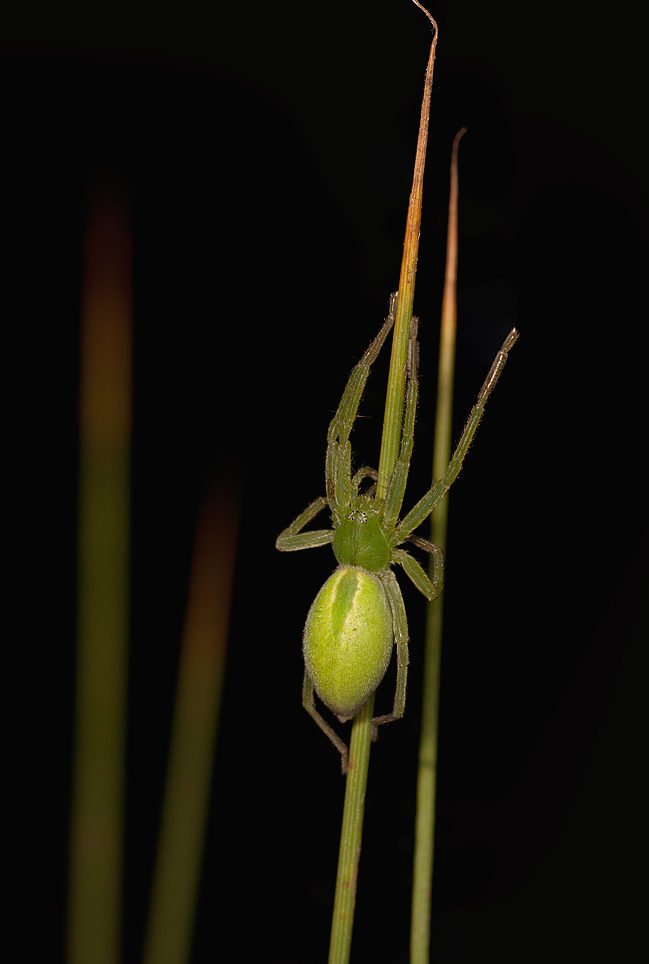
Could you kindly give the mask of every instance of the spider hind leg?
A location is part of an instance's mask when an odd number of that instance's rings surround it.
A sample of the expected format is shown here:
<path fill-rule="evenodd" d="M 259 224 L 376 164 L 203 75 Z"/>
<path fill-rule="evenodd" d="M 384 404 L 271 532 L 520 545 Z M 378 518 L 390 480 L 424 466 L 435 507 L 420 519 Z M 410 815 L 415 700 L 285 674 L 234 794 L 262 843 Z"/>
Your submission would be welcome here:
<path fill-rule="evenodd" d="M 393 616 L 394 635 L 397 653 L 397 677 L 393 709 L 391 713 L 374 718 L 371 725 L 371 735 L 374 742 L 378 737 L 378 726 L 402 718 L 404 714 L 408 664 L 409 660 L 408 641 L 408 627 L 404 601 L 397 581 L 393 573 L 388 569 L 378 574 L 388 596 Z"/>
<path fill-rule="evenodd" d="M 334 745 L 341 755 L 341 766 L 343 775 L 347 774 L 348 756 L 348 748 L 344 742 L 340 739 L 333 729 L 320 714 L 315 706 L 314 689 L 312 681 L 307 671 L 305 669 L 303 684 L 303 705 L 309 714 Z"/>

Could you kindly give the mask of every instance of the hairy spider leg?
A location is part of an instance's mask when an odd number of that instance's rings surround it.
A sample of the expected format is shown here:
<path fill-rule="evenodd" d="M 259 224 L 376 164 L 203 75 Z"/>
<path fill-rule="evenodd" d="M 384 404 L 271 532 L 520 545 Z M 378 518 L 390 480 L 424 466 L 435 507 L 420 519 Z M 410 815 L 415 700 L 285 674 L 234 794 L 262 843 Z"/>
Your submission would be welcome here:
<path fill-rule="evenodd" d="M 315 500 L 279 535 L 276 541 L 276 548 L 281 551 L 293 551 L 321 546 L 332 542 L 334 534 L 333 529 L 321 530 L 313 530 L 306 533 L 300 532 L 321 510 L 327 506 L 327 501 L 323 496 Z"/>
<path fill-rule="evenodd" d="M 392 544 L 397 545 L 408 539 L 413 531 L 427 518 L 444 496 L 461 471 L 462 464 L 484 411 L 484 407 L 504 368 L 509 353 L 519 336 L 518 332 L 514 327 L 507 337 L 496 357 L 486 378 L 457 447 L 449 463 L 443 479 L 435 482 L 431 488 L 398 525 L 392 539 Z"/>
<path fill-rule="evenodd" d="M 390 298 L 389 314 L 382 328 L 351 373 L 336 414 L 329 426 L 326 460 L 326 491 L 335 526 L 341 522 L 337 506 L 349 506 L 352 495 L 351 468 L 351 447 L 349 438 L 370 368 L 394 323 L 397 300 L 396 294 L 392 294 Z"/>
<path fill-rule="evenodd" d="M 358 498 L 360 483 L 366 478 L 372 478 L 376 484 L 378 477 L 378 472 L 374 469 L 370 467 L 361 467 L 355 474 L 352 480 L 352 498 Z M 371 496 L 375 491 L 377 485 L 373 485 L 365 494 L 367 496 Z"/>
<path fill-rule="evenodd" d="M 388 527 L 393 528 L 399 515 L 402 506 L 409 471 L 414 439 L 414 429 L 416 409 L 418 394 L 418 366 L 417 362 L 418 350 L 417 336 L 418 318 L 414 315 L 411 320 L 410 337 L 408 348 L 408 382 L 400 452 L 391 477 L 386 497 L 386 505 L 383 517 L 384 522 Z"/>
<path fill-rule="evenodd" d="M 407 540 L 428 553 L 432 556 L 431 563 L 432 571 L 429 576 L 405 550 L 393 549 L 393 556 L 403 567 L 417 588 L 431 601 L 441 593 L 443 588 L 444 558 L 441 548 L 421 537 L 412 534 Z M 410 561 L 416 562 L 413 568 Z M 432 587 L 432 595 L 428 594 Z"/>
<path fill-rule="evenodd" d="M 367 467 L 360 469 L 351 480 L 351 449 L 349 438 L 370 368 L 394 323 L 397 296 L 394 292 L 390 298 L 389 314 L 380 331 L 351 373 L 336 414 L 329 427 L 326 461 L 326 476 L 327 498 L 320 497 L 308 506 L 277 538 L 275 547 L 281 551 L 293 551 L 325 545 L 333 541 L 333 530 L 316 530 L 301 534 L 302 530 L 328 503 L 331 509 L 335 527 L 340 521 L 337 505 L 349 505 L 352 495 L 358 495 L 358 487 L 363 478 L 370 476 L 375 480 L 379 477 L 374 469 Z"/>
<path fill-rule="evenodd" d="M 405 698 L 409 658 L 408 643 L 409 637 L 407 619 L 404 601 L 397 580 L 391 570 L 387 569 L 377 574 L 385 590 L 392 609 L 394 635 L 397 653 L 397 677 L 394 702 L 392 713 L 374 718 L 371 724 L 371 736 L 374 741 L 378 736 L 378 726 L 391 721 L 402 718 L 405 710 Z"/>
<path fill-rule="evenodd" d="M 333 729 L 325 720 L 316 709 L 314 697 L 314 687 L 311 678 L 305 668 L 303 684 L 303 694 L 302 698 L 303 706 L 312 718 L 331 741 L 341 754 L 341 762 L 342 774 L 345 775 L 347 771 L 348 757 L 348 747 L 339 737 Z"/>
<path fill-rule="evenodd" d="M 386 506 L 383 518 L 386 525 L 390 528 L 394 527 L 403 503 L 413 447 L 415 417 L 418 393 L 418 352 L 417 333 L 418 319 L 414 316 L 411 321 L 410 338 L 408 352 L 408 384 L 400 453 L 391 478 L 386 499 Z M 442 553 L 439 548 L 424 540 L 418 540 L 415 544 L 433 554 L 433 578 L 432 583 L 418 562 L 403 550 L 393 551 L 392 561 L 399 563 L 418 589 L 430 600 L 440 594 L 442 587 Z"/>
<path fill-rule="evenodd" d="M 418 590 L 430 601 L 440 595 L 443 587 L 443 554 L 440 548 L 431 544 L 432 548 L 433 562 L 433 574 L 431 579 L 416 559 L 405 550 L 397 549 L 392 549 L 392 560 L 400 565 Z"/>

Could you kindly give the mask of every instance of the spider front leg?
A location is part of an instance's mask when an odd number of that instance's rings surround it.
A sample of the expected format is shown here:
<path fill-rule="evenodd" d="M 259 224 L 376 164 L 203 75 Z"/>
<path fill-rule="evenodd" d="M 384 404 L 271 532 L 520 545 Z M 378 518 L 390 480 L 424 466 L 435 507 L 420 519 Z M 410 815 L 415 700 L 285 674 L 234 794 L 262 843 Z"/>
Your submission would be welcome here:
<path fill-rule="evenodd" d="M 458 475 L 476 430 L 484 412 L 485 405 L 506 363 L 509 352 L 519 337 L 518 331 L 514 327 L 507 337 L 496 357 L 486 378 L 457 447 L 449 463 L 443 479 L 435 482 L 431 488 L 398 525 L 392 538 L 392 545 L 397 545 L 408 539 L 414 530 L 427 518 L 444 496 Z"/>
<path fill-rule="evenodd" d="M 338 736 L 333 729 L 318 712 L 315 705 L 314 692 L 313 684 L 307 670 L 305 670 L 303 685 L 303 705 L 311 717 L 328 737 L 341 755 L 341 760 L 342 774 L 345 775 L 347 771 L 348 757 L 348 748 Z"/>
<path fill-rule="evenodd" d="M 325 545 L 332 542 L 334 534 L 333 530 L 313 530 L 306 533 L 300 532 L 321 510 L 327 506 L 327 501 L 324 497 L 320 497 L 311 503 L 303 513 L 277 537 L 276 548 L 281 551 L 293 551 Z"/>
<path fill-rule="evenodd" d="M 396 294 L 391 294 L 389 314 L 382 328 L 351 373 L 337 411 L 329 426 L 326 460 L 326 487 L 327 499 L 332 510 L 335 524 L 339 523 L 337 507 L 350 505 L 352 494 L 351 465 L 351 449 L 349 438 L 370 368 L 394 323 L 397 299 Z"/>
<path fill-rule="evenodd" d="M 414 440 L 414 429 L 416 409 L 418 394 L 418 344 L 417 340 L 418 318 L 414 315 L 411 320 L 407 363 L 408 381 L 404 420 L 399 457 L 394 468 L 387 492 L 384 519 L 385 524 L 390 527 L 394 526 L 401 510 L 408 476 Z"/>
<path fill-rule="evenodd" d="M 376 740 L 378 736 L 378 726 L 403 717 L 405 708 L 405 701 L 407 678 L 407 670 L 409 661 L 408 640 L 408 627 L 404 601 L 397 581 L 393 573 L 389 569 L 377 574 L 382 583 L 388 597 L 392 611 L 394 635 L 397 652 L 397 677 L 393 709 L 392 713 L 374 718 L 371 724 L 371 740 Z"/>

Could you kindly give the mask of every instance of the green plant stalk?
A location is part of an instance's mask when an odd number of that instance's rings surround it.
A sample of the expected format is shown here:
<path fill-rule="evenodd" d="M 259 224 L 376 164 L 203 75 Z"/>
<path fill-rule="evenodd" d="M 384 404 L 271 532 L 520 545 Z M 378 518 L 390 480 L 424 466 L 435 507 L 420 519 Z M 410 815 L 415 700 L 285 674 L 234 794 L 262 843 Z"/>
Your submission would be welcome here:
<path fill-rule="evenodd" d="M 423 194 L 423 187 L 434 64 L 438 32 L 437 24 L 418 0 L 412 0 L 430 20 L 434 30 L 426 73 L 412 187 L 409 202 L 398 294 L 398 301 L 392 345 L 377 486 L 377 499 L 385 498 L 392 473 L 399 454 L 406 381 L 407 356 L 417 265 Z M 354 717 L 350 748 L 330 946 L 329 964 L 348 964 L 350 954 L 357 880 L 360 856 L 363 815 L 371 741 L 371 723 L 374 701 L 373 695 Z"/>
<path fill-rule="evenodd" d="M 190 958 L 209 804 L 211 780 L 224 673 L 237 537 L 238 499 L 222 486 L 217 492 L 207 499 L 201 513 L 195 543 L 180 658 L 169 760 L 144 953 L 144 964 L 186 964 Z"/>
<path fill-rule="evenodd" d="M 70 964 L 118 964 L 122 957 L 120 948 L 127 670 L 129 556 L 129 473 L 131 418 L 131 243 L 126 200 L 122 188 L 106 179 L 97 179 L 88 198 L 81 336 L 79 526 L 78 535 L 78 607 L 75 724 L 70 840 L 69 914 L 67 959 Z"/>
<path fill-rule="evenodd" d="M 350 744 L 337 877 L 329 954 L 329 964 L 347 964 L 350 954 L 358 872 L 371 741 L 371 723 L 374 707 L 374 693 L 354 717 Z"/>
<path fill-rule="evenodd" d="M 428 60 L 422 104 L 412 188 L 410 196 L 398 292 L 398 299 L 392 346 L 377 485 L 377 499 L 385 499 L 393 469 L 398 457 L 401 434 L 403 408 L 406 382 L 407 354 L 413 308 L 419 244 L 423 195 L 423 183 L 426 154 L 434 66 L 438 36 L 437 24 L 417 0 L 412 0 L 427 15 L 435 30 Z"/>
<path fill-rule="evenodd" d="M 419 750 L 411 922 L 411 964 L 428 964 L 430 957 L 430 928 L 434 838 L 441 654 L 443 611 L 443 594 L 428 604 L 427 611 L 420 745 Z M 458 165 L 457 160 L 459 141 L 467 129 L 462 128 L 455 137 L 452 150 L 446 267 L 442 309 L 433 467 L 433 481 L 443 478 L 451 453 L 452 410 L 456 333 L 458 236 L 457 219 L 458 197 Z M 448 493 L 437 507 L 431 518 L 431 541 L 446 553 L 448 506 Z"/>

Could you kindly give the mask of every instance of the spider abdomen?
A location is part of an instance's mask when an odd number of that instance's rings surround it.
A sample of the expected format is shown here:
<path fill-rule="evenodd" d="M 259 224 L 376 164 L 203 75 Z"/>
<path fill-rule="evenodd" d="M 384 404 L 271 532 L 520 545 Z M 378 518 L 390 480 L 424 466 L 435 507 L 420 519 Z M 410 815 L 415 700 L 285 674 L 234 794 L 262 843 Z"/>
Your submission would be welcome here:
<path fill-rule="evenodd" d="M 389 663 L 393 640 L 393 628 L 391 608 L 383 585 L 378 577 L 360 568 L 341 568 L 331 575 L 318 594 L 309 612 L 304 632 L 303 649 L 306 667 L 315 689 L 322 701 L 343 721 L 354 716 L 381 682 Z"/>

